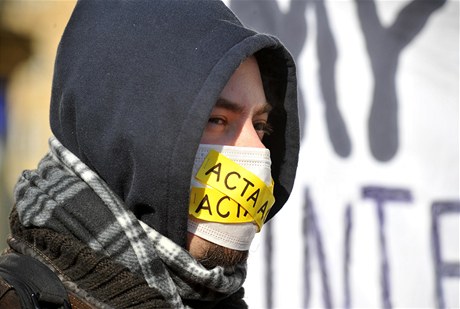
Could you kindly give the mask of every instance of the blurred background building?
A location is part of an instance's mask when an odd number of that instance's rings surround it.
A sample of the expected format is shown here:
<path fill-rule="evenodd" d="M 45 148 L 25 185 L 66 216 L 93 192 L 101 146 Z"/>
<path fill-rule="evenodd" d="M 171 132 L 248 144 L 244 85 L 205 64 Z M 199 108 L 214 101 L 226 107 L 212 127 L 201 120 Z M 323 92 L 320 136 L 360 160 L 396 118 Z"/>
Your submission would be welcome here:
<path fill-rule="evenodd" d="M 58 43 L 76 1 L 18 1 L 0 0 L 0 198 L 0 233 L 1 237 L 0 249 L 6 248 L 5 240 L 8 229 L 7 219 L 12 202 L 12 194 L 14 185 L 22 170 L 35 168 L 38 161 L 47 151 L 47 140 L 50 135 L 48 116 L 54 60 Z"/>

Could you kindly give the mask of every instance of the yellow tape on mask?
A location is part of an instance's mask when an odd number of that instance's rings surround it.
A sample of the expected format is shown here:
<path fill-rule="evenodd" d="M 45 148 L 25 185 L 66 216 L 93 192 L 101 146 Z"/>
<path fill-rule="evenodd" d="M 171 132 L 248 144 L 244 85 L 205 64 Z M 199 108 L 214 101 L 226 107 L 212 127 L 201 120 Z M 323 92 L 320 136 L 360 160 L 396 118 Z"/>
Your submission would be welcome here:
<path fill-rule="evenodd" d="M 200 182 L 222 193 L 222 197 L 226 196 L 238 204 L 246 210 L 258 226 L 260 230 L 269 212 L 275 201 L 273 194 L 273 181 L 271 186 L 267 186 L 259 177 L 215 150 L 211 150 L 198 171 L 196 177 Z M 205 221 L 214 221 L 212 217 Z M 233 222 L 230 217 L 226 222 Z"/>
<path fill-rule="evenodd" d="M 254 222 L 253 217 L 239 204 L 224 194 L 213 188 L 204 188 L 192 187 L 191 191 L 190 200 L 189 215 L 190 215 L 201 220 L 222 223 L 243 223 Z"/>

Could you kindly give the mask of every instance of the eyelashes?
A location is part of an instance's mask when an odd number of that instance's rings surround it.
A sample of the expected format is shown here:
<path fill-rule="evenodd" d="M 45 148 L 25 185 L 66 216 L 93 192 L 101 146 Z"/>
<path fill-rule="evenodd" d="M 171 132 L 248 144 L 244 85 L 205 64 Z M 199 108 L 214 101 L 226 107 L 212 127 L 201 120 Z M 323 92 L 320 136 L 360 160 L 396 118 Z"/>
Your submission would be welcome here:
<path fill-rule="evenodd" d="M 269 135 L 273 133 L 274 129 L 272 125 L 270 123 L 266 122 L 258 122 L 254 123 L 254 128 L 258 133 L 262 133 L 264 135 Z"/>
<path fill-rule="evenodd" d="M 256 122 L 252 125 L 254 125 L 254 129 L 259 132 L 262 132 L 269 135 L 273 132 L 273 127 L 270 123 L 263 121 L 259 121 L 261 122 Z M 227 123 L 228 123 L 226 119 L 222 117 L 211 117 L 208 119 L 208 123 L 215 125 L 227 125 Z"/>
<path fill-rule="evenodd" d="M 211 117 L 208 119 L 208 123 L 214 125 L 226 125 L 227 123 L 226 119 L 222 117 Z"/>

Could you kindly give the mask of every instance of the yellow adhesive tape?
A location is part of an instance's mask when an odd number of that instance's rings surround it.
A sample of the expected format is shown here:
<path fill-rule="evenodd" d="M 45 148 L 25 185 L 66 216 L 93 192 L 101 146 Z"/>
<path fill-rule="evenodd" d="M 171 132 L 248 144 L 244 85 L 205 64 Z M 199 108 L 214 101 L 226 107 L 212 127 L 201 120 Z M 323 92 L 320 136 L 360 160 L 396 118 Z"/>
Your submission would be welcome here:
<path fill-rule="evenodd" d="M 241 223 L 254 222 L 253 217 L 239 204 L 224 194 L 212 188 L 204 188 L 192 187 L 191 192 L 189 210 L 189 215 L 201 220 L 222 223 Z"/>
<path fill-rule="evenodd" d="M 215 150 L 211 150 L 205 159 L 202 165 L 198 171 L 196 177 L 200 182 L 207 185 L 233 200 L 247 210 L 257 224 L 260 230 L 269 212 L 275 201 L 273 193 L 273 181 L 271 186 L 267 186 L 259 177 Z"/>

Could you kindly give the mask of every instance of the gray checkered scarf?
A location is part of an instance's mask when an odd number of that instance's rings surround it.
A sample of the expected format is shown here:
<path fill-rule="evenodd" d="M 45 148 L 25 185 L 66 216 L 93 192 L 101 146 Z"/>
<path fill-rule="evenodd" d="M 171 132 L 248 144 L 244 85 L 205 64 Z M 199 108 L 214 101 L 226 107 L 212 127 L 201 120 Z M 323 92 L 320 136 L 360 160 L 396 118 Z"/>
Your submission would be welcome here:
<path fill-rule="evenodd" d="M 150 287 L 156 289 L 173 308 L 184 308 L 182 299 L 214 300 L 233 294 L 242 286 L 246 275 L 246 263 L 228 268 L 217 267 L 211 270 L 206 269 L 192 257 L 187 251 L 136 218 L 133 213 L 127 210 L 120 198 L 113 193 L 102 179 L 62 145 L 56 138 L 52 137 L 50 141 L 50 151 L 40 162 L 37 170 L 24 172 L 15 188 L 16 206 L 22 226 L 46 227 L 62 233 L 71 234 L 96 251 L 101 252 L 144 277 Z"/>

